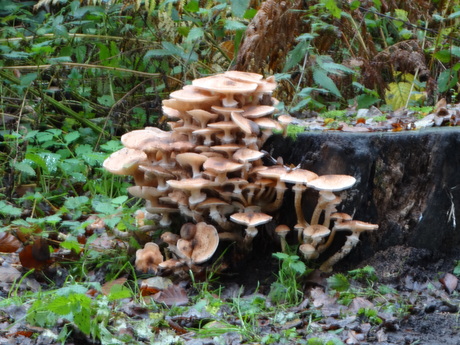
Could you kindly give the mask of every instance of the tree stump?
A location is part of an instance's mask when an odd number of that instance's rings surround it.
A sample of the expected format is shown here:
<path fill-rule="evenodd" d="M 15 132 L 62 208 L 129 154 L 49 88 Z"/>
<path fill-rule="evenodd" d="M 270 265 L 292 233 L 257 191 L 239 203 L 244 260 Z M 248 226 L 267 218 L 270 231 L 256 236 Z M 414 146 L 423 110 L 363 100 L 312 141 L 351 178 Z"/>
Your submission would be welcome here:
<path fill-rule="evenodd" d="M 264 149 L 274 157 L 282 156 L 286 165 L 293 164 L 320 174 L 346 174 L 354 176 L 357 180 L 356 185 L 347 191 L 344 200 L 337 210 L 352 214 L 354 219 L 380 224 L 378 231 L 363 234 L 360 243 L 345 260 L 352 265 L 371 258 L 381 251 L 391 251 L 397 247 L 421 249 L 428 254 L 424 256 L 440 257 L 454 253 L 460 246 L 460 133 L 459 129 L 443 127 L 416 131 L 400 132 L 347 133 L 334 131 L 324 132 L 306 132 L 299 135 L 295 140 L 275 135 L 268 140 Z M 279 221 L 291 225 L 295 217 L 291 199 L 287 197 L 279 216 Z M 316 202 L 316 197 L 306 198 L 303 206 L 307 216 Z"/>

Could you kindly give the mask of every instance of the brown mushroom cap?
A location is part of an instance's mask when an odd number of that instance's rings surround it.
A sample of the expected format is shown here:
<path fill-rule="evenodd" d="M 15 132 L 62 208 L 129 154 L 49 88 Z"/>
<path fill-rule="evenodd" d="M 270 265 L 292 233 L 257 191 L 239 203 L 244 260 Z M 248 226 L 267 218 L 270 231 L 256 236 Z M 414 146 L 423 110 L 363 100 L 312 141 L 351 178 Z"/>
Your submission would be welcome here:
<path fill-rule="evenodd" d="M 207 102 L 212 101 L 219 99 L 219 95 L 212 95 L 205 91 L 202 90 L 205 88 L 200 88 L 189 86 L 182 89 L 172 92 L 170 95 L 171 98 L 184 102 L 195 103 Z"/>
<path fill-rule="evenodd" d="M 201 189 L 211 187 L 215 185 L 212 181 L 206 179 L 200 178 L 187 178 L 189 179 L 175 180 L 168 180 L 167 182 L 172 188 L 190 191 L 191 195 L 188 202 L 192 205 L 194 205 L 203 201 L 206 199 L 206 194 L 201 193 Z"/>
<path fill-rule="evenodd" d="M 338 231 L 346 230 L 350 230 L 354 233 L 360 233 L 366 231 L 373 231 L 378 229 L 378 225 L 366 222 L 356 220 L 353 220 L 349 221 L 345 221 L 338 223 L 334 224 L 334 229 Z"/>
<path fill-rule="evenodd" d="M 209 158 L 201 154 L 190 152 L 185 152 L 183 153 L 177 154 L 175 157 L 176 161 L 182 166 L 190 166 L 192 169 L 192 176 L 193 178 L 201 176 L 200 169 L 202 165 L 202 164 Z"/>
<path fill-rule="evenodd" d="M 252 105 L 248 106 L 243 106 L 244 111 L 242 115 L 247 118 L 257 118 L 270 115 L 274 113 L 276 109 L 275 107 L 266 105 Z"/>
<path fill-rule="evenodd" d="M 157 142 L 168 143 L 171 138 L 171 132 L 167 132 L 153 127 L 149 127 L 149 129 L 134 130 L 124 134 L 121 137 L 121 141 L 124 146 L 128 148 L 136 149 L 145 151 L 145 147 L 152 142 Z"/>
<path fill-rule="evenodd" d="M 226 178 L 226 173 L 235 171 L 240 170 L 243 166 L 243 164 L 235 162 L 231 160 L 220 157 L 210 157 L 203 165 L 203 169 L 209 170 L 218 174 L 216 178 L 216 183 L 221 183 L 225 182 Z"/>
<path fill-rule="evenodd" d="M 210 259 L 216 250 L 218 246 L 219 242 L 219 238 L 218 233 L 215 227 L 211 225 L 207 224 L 203 222 L 196 223 L 196 233 L 193 240 L 193 251 L 191 256 L 192 260 L 195 264 L 200 264 Z"/>
<path fill-rule="evenodd" d="M 248 82 L 254 82 L 259 83 L 262 81 L 263 77 L 261 74 L 249 72 L 237 71 L 227 71 L 223 74 L 227 77 L 233 79 L 237 81 Z"/>
<path fill-rule="evenodd" d="M 161 253 L 158 245 L 152 242 L 149 242 L 144 245 L 144 248 L 136 251 L 135 267 L 139 271 L 146 273 L 151 270 L 156 273 L 158 268 L 158 264 L 163 263 L 163 257 Z"/>
<path fill-rule="evenodd" d="M 212 106 L 211 109 L 217 113 L 223 115 L 224 119 L 224 121 L 230 121 L 231 117 L 231 113 L 235 112 L 236 113 L 243 113 L 244 111 L 244 109 L 240 108 L 232 107 Z"/>
<path fill-rule="evenodd" d="M 238 126 L 245 134 L 250 135 L 258 135 L 259 133 L 259 129 L 257 125 L 252 121 L 244 117 L 238 113 L 236 112 L 232 112 L 231 114 L 231 118 L 235 124 L 239 125 Z"/>
<path fill-rule="evenodd" d="M 286 237 L 286 235 L 290 232 L 290 228 L 287 225 L 283 224 L 279 224 L 275 229 L 276 234 L 277 234 L 282 237 Z"/>
<path fill-rule="evenodd" d="M 246 148 L 240 148 L 240 149 L 236 151 L 233 155 L 233 159 L 234 159 L 242 163 L 255 161 L 261 158 L 266 154 L 264 153 L 259 151 Z"/>
<path fill-rule="evenodd" d="M 353 176 L 345 175 L 323 175 L 307 183 L 307 187 L 313 188 L 317 190 L 334 191 L 341 191 L 351 187 L 355 184 L 356 180 Z"/>
<path fill-rule="evenodd" d="M 302 254 L 304 257 L 304 258 L 308 260 L 317 258 L 319 254 L 318 253 L 314 247 L 310 244 L 305 243 L 299 246 L 299 250 Z"/>
<path fill-rule="evenodd" d="M 295 169 L 290 171 L 289 171 L 280 177 L 282 181 L 297 184 L 307 184 L 307 182 L 311 181 L 317 178 L 318 176 L 317 174 L 308 170 L 302 169 Z"/>
<path fill-rule="evenodd" d="M 218 114 L 209 112 L 205 110 L 199 109 L 193 109 L 186 112 L 190 115 L 200 123 L 201 127 L 202 128 L 206 128 L 207 123 L 211 120 L 215 120 L 218 116 Z"/>
<path fill-rule="evenodd" d="M 142 151 L 134 149 L 127 148 L 123 148 L 111 154 L 103 163 L 103 167 L 108 171 L 116 175 L 133 175 L 137 169 L 140 164 L 144 163 L 147 159 L 147 155 Z"/>

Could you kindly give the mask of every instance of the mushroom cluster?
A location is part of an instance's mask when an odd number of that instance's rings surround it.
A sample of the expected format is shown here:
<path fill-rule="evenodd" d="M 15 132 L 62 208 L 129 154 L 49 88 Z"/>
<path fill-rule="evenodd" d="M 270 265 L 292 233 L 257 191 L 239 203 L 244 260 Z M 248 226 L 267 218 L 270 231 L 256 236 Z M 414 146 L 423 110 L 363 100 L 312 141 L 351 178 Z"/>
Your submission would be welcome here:
<path fill-rule="evenodd" d="M 154 266 L 153 271 L 184 265 L 192 267 L 208 260 L 217 248 L 219 241 L 231 241 L 236 243 L 241 250 L 247 252 L 251 250 L 253 239 L 258 233 L 257 226 L 270 222 L 275 212 L 281 207 L 286 190 L 291 184 L 294 192 L 297 217 L 297 229 L 302 252 L 308 247 L 313 249 L 313 254 L 304 254 L 306 258 L 314 258 L 331 243 L 336 231 L 341 231 L 336 225 L 350 220 L 335 218 L 335 207 L 341 200 L 332 193 L 350 187 L 354 182 L 354 177 L 343 175 L 330 175 L 318 177 L 315 173 L 302 169 L 291 169 L 276 161 L 272 166 L 264 165 L 262 159 L 265 154 L 260 148 L 275 129 L 286 134 L 286 128 L 291 119 L 287 114 L 274 118 L 277 100 L 271 96 L 276 84 L 273 77 L 265 78 L 259 74 L 235 71 L 228 71 L 221 74 L 194 80 L 192 84 L 170 94 L 170 98 L 163 101 L 163 112 L 169 120 L 170 131 L 149 127 L 124 134 L 121 138 L 124 148 L 112 154 L 103 164 L 104 168 L 114 174 L 133 176 L 135 185 L 128 188 L 129 194 L 146 200 L 146 218 L 158 219 L 158 225 L 167 229 L 172 224 L 172 215 L 180 215 L 185 222 L 179 234 L 165 232 L 161 237 L 167 248 L 164 261 L 145 253 L 158 249 L 151 244 L 137 253 L 136 266 L 146 271 L 145 256 Z M 305 222 L 301 207 L 302 193 L 307 188 L 314 188 L 320 191 L 318 203 L 310 223 Z M 347 247 L 330 260 L 329 267 L 348 253 L 352 246 L 347 241 Z M 350 229 L 354 237 L 350 242 L 356 243 L 358 231 Z M 323 225 L 317 224 L 324 210 Z M 330 232 L 329 225 L 332 219 L 336 224 Z M 286 230 L 281 238 L 284 249 Z M 331 187 L 330 181 L 335 179 L 336 184 Z"/>

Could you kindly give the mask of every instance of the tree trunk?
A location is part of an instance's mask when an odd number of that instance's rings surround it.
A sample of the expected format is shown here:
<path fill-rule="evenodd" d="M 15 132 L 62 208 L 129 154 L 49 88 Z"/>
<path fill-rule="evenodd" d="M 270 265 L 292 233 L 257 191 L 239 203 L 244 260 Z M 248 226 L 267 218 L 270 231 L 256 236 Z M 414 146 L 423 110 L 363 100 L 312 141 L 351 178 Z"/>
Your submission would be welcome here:
<path fill-rule="evenodd" d="M 285 164 L 299 165 L 320 175 L 327 174 L 346 174 L 354 176 L 357 180 L 356 186 L 346 191 L 344 200 L 337 210 L 353 215 L 355 219 L 379 224 L 379 230 L 361 235 L 361 241 L 345 261 L 355 264 L 372 257 L 378 252 L 401 246 L 424 250 L 428 255 L 437 254 L 442 255 L 451 254 L 460 247 L 460 131 L 454 128 L 441 128 L 407 132 L 387 133 L 377 132 L 373 133 L 315 132 L 306 132 L 298 136 L 296 140 L 274 136 L 266 143 L 265 148 L 273 157 L 283 156 Z M 292 225 L 292 219 L 295 219 L 291 198 L 287 197 L 278 221 Z M 304 209 L 307 215 L 311 213 L 312 208 L 316 202 L 315 192 L 309 192 L 304 201 Z M 339 243 L 333 250 L 340 248 Z"/>

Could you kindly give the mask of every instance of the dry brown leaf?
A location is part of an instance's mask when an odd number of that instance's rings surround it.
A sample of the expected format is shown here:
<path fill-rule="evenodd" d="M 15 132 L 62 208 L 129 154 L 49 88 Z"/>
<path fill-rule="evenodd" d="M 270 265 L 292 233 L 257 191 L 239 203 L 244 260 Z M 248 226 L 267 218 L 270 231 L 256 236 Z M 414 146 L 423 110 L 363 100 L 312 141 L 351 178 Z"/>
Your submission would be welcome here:
<path fill-rule="evenodd" d="M 458 284 L 458 279 L 455 275 L 448 273 L 447 273 L 440 279 L 439 280 L 446 290 L 450 293 L 452 293 L 456 288 Z"/>
<path fill-rule="evenodd" d="M 103 295 L 109 295 L 110 293 L 111 288 L 115 285 L 123 285 L 127 280 L 127 278 L 123 277 L 107 282 L 101 286 L 101 291 Z"/>
<path fill-rule="evenodd" d="M 0 267 L 0 281 L 4 283 L 11 283 L 15 281 L 17 279 L 21 277 L 21 274 L 16 268 L 12 267 L 2 267 L 4 266 Z"/>
<path fill-rule="evenodd" d="M 372 309 L 374 308 L 374 304 L 368 300 L 364 298 L 360 297 L 357 297 L 353 299 L 352 302 L 349 307 L 349 310 L 355 313 L 357 313 L 360 309 L 365 308 Z"/>
<path fill-rule="evenodd" d="M 19 254 L 20 261 L 22 266 L 29 269 L 33 268 L 36 269 L 41 270 L 51 265 L 53 261 L 50 257 L 50 252 L 48 244 L 46 239 L 42 238 L 38 238 L 33 244 L 25 246 Z"/>
<path fill-rule="evenodd" d="M 15 252 L 22 246 L 21 242 L 14 236 L 12 234 L 5 232 L 1 233 L 0 234 L 0 252 L 10 253 Z"/>
<path fill-rule="evenodd" d="M 169 306 L 177 305 L 178 306 L 186 305 L 188 302 L 188 298 L 186 294 L 185 289 L 176 285 L 170 285 L 164 290 L 159 292 L 152 296 L 155 301 L 159 303 L 163 303 Z"/>

